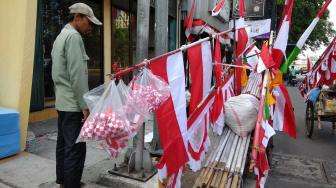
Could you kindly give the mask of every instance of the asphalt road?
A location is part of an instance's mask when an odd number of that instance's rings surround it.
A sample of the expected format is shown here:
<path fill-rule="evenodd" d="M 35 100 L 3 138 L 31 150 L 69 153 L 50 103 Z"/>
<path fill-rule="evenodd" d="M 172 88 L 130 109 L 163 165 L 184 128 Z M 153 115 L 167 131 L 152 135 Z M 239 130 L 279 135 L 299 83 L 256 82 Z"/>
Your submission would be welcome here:
<path fill-rule="evenodd" d="M 284 133 L 278 132 L 274 137 L 274 152 L 272 166 L 269 177 L 267 180 L 266 187 L 276 188 L 281 187 L 295 188 L 302 187 L 306 188 L 315 187 L 336 187 L 336 140 L 336 136 L 332 136 L 332 126 L 330 122 L 322 122 L 322 129 L 317 129 L 317 123 L 315 122 L 314 132 L 311 140 L 306 136 L 305 117 L 305 111 L 306 105 L 297 88 L 295 87 L 288 87 L 295 113 L 297 133 L 297 138 L 293 139 Z"/>

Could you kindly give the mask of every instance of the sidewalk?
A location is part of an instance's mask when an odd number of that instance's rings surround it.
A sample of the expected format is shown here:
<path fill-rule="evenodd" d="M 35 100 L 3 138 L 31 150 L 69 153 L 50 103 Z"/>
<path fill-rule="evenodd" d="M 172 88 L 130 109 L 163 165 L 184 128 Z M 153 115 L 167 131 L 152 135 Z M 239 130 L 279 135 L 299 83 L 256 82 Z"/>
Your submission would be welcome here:
<path fill-rule="evenodd" d="M 55 153 L 57 133 L 57 119 L 52 119 L 47 121 L 35 123 L 31 123 L 28 127 L 28 131 L 32 131 L 35 135 L 36 139 L 36 143 L 32 153 L 22 152 L 17 155 L 4 159 L 0 160 L 0 188 L 58 188 L 58 186 L 55 182 L 56 177 L 55 172 Z M 82 181 L 86 183 L 86 188 L 125 187 L 144 187 L 149 188 L 158 186 L 157 175 L 144 184 L 134 180 L 124 178 L 117 176 L 113 176 L 107 173 L 107 171 L 113 168 L 115 163 L 119 164 L 122 162 L 122 158 L 116 159 L 111 159 L 107 153 L 99 148 L 97 142 L 89 141 L 91 142 L 87 142 L 87 152 L 84 172 L 83 173 Z M 200 172 L 195 173 L 188 169 L 187 168 L 185 173 L 182 178 L 182 188 L 191 188 Z M 146 126 L 146 134 L 151 131 L 151 126 Z M 253 186 L 249 186 L 248 180 L 243 187 L 255 187 L 253 182 Z"/>

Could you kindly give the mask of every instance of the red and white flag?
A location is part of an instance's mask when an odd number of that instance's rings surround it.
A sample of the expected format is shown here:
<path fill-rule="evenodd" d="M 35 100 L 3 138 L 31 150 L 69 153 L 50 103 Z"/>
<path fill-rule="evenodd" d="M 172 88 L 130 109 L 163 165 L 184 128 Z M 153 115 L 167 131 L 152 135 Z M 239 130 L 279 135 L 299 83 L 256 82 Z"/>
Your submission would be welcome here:
<path fill-rule="evenodd" d="M 214 91 L 207 96 L 193 112 L 189 117 L 187 122 L 188 126 L 188 148 L 187 148 L 189 159 L 188 163 L 191 169 L 196 172 L 198 170 L 202 167 L 201 163 L 205 156 L 207 149 L 210 144 L 210 140 L 208 135 L 210 120 L 210 113 L 209 111 L 214 101 Z"/>
<path fill-rule="evenodd" d="M 234 96 L 234 78 L 233 73 L 221 84 L 223 85 L 218 86 L 218 87 L 215 92 L 215 97 L 213 105 L 210 110 L 210 119 L 213 129 L 213 131 L 220 135 L 222 134 L 223 128 L 225 126 L 224 111 L 224 102 L 228 100 L 230 97 Z"/>
<path fill-rule="evenodd" d="M 263 44 L 262 49 L 260 54 L 260 58 L 257 66 L 257 72 L 260 73 L 269 68 L 275 65 L 275 61 L 274 63 L 272 56 L 270 55 L 268 47 L 267 48 L 266 44 Z"/>
<path fill-rule="evenodd" d="M 279 31 L 278 30 L 278 35 L 274 43 L 272 51 L 272 56 L 276 64 L 275 67 L 278 68 L 279 68 L 282 62 L 283 56 L 285 56 L 286 49 L 288 40 L 289 30 L 291 21 L 293 4 L 294 0 L 286 0 L 283 10 L 283 13 Z"/>
<path fill-rule="evenodd" d="M 296 138 L 296 134 L 295 117 L 293 107 L 291 103 L 290 97 L 287 90 L 285 85 L 283 84 L 278 85 L 280 86 L 275 86 L 272 93 L 276 101 L 274 108 L 273 119 L 273 127 L 275 130 L 287 132 L 286 133 L 293 138 Z"/>
<path fill-rule="evenodd" d="M 161 182 L 168 178 L 168 187 L 180 187 L 180 180 L 183 168 L 188 163 L 188 157 L 186 148 L 187 142 L 187 118 L 186 107 L 185 84 L 185 79 L 183 58 L 182 51 L 169 56 L 164 56 L 150 63 L 149 67 L 155 75 L 159 76 L 169 84 L 171 96 L 155 111 L 159 130 L 161 144 L 163 148 L 163 154 L 157 166 L 158 170 L 159 178 Z"/>
<path fill-rule="evenodd" d="M 211 87 L 212 71 L 212 57 L 211 50 L 210 41 L 206 41 L 202 43 L 192 47 L 187 50 L 188 59 L 190 67 L 190 72 L 191 88 L 190 90 L 191 94 L 189 108 L 190 115 L 200 103 L 209 93 Z"/>
<path fill-rule="evenodd" d="M 212 12 L 212 16 L 217 16 L 219 14 L 225 3 L 225 0 L 220 0 L 220 3 L 219 1 L 213 9 Z"/>

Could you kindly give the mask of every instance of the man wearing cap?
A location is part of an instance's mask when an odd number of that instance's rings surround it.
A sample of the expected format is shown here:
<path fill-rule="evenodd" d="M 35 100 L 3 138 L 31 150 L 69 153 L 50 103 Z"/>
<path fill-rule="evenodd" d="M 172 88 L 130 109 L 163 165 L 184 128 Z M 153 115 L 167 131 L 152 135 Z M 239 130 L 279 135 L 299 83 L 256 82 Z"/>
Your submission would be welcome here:
<path fill-rule="evenodd" d="M 103 25 L 95 16 L 91 8 L 87 5 L 83 3 L 76 3 L 69 7 L 71 18 L 68 24 L 66 24 L 54 42 L 52 52 L 52 78 L 54 82 L 56 99 L 55 107 L 58 112 L 58 131 L 56 151 L 56 183 L 60 184 L 60 188 L 80 188 L 86 153 L 86 143 L 75 143 L 80 131 L 83 123 L 89 115 L 89 111 L 86 104 L 83 99 L 83 94 L 88 91 L 88 73 L 87 62 L 89 58 L 86 53 L 81 34 L 87 34 L 93 29 L 93 25 Z"/>

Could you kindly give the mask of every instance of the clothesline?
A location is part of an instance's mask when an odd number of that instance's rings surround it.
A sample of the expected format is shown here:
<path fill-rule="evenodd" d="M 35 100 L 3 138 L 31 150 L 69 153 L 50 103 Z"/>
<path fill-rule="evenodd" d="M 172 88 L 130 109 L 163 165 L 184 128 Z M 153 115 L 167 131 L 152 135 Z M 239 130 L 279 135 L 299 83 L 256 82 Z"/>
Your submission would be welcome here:
<path fill-rule="evenodd" d="M 176 53 L 180 51 L 184 51 L 187 49 L 197 45 L 201 43 L 209 40 L 218 36 L 226 34 L 233 31 L 233 29 L 229 29 L 220 33 L 215 34 L 211 36 L 204 38 L 192 43 L 186 45 L 182 45 L 181 47 L 177 49 L 163 54 L 148 60 L 146 58 L 143 62 L 127 68 L 118 72 L 114 74 L 109 74 L 106 76 L 110 76 L 111 79 L 116 78 L 125 74 L 127 74 L 132 71 L 141 67 L 146 66 L 151 63 L 151 62 L 163 57 L 164 56 L 168 56 Z M 252 45 L 255 43 L 252 43 L 251 45 L 244 50 L 244 52 Z M 242 57 L 238 57 L 234 60 L 236 61 Z M 252 56 L 248 56 L 250 57 L 254 56 L 253 54 Z M 259 54 L 254 54 L 257 55 Z"/>

